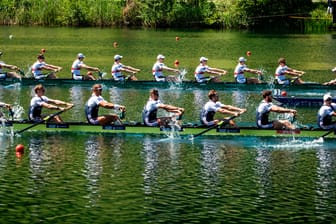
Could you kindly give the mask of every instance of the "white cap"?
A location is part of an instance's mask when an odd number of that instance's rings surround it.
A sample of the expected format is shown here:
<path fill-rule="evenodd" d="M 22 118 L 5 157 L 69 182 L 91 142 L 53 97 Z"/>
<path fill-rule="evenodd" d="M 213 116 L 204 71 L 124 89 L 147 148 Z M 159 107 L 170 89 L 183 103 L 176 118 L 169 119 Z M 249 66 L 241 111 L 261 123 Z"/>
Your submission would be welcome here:
<path fill-rule="evenodd" d="M 164 59 L 166 57 L 161 54 L 160 53 L 157 57 L 157 61 L 159 59 Z"/>
<path fill-rule="evenodd" d="M 239 62 L 246 62 L 246 59 L 244 57 L 240 57 L 239 60 Z"/>
<path fill-rule="evenodd" d="M 119 60 L 124 57 L 120 55 L 115 55 L 114 58 L 114 60 Z"/>
<path fill-rule="evenodd" d="M 336 67 L 332 69 L 332 72 L 336 72 Z"/>
<path fill-rule="evenodd" d="M 85 58 L 84 54 L 80 53 L 78 53 L 77 58 Z"/>
<path fill-rule="evenodd" d="M 204 61 L 208 61 L 208 58 L 204 57 L 201 57 L 200 60 L 200 62 Z"/>
<path fill-rule="evenodd" d="M 323 100 L 326 101 L 333 98 L 332 97 L 330 94 L 331 93 L 328 93 L 323 96 Z"/>

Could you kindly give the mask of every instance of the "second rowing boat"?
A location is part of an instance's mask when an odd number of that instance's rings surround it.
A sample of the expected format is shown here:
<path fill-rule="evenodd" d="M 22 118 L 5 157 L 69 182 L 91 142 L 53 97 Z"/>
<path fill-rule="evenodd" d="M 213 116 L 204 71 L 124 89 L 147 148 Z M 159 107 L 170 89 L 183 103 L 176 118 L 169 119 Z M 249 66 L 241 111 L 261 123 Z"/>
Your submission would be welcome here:
<path fill-rule="evenodd" d="M 81 122 L 69 122 L 67 123 L 58 124 L 52 123 L 40 124 L 29 130 L 30 132 L 39 133 L 44 132 L 48 133 L 55 132 L 70 133 L 68 132 L 83 133 L 119 134 L 140 134 L 163 135 L 168 135 L 172 134 L 180 136 L 192 136 L 203 131 L 207 128 L 202 126 L 186 125 L 179 127 L 169 127 L 165 128 L 153 127 L 149 127 L 138 124 L 112 125 L 101 126 L 97 125 L 92 125 Z M 267 137 L 293 137 L 316 138 L 325 134 L 328 131 L 317 128 L 313 128 L 300 130 L 285 130 L 263 129 L 259 129 L 256 127 L 246 127 L 234 128 L 220 127 L 209 131 L 203 134 L 209 136 L 221 137 L 222 136 L 244 136 Z M 1 126 L 1 131 L 14 135 L 15 133 L 32 125 L 30 122 L 16 122 L 7 121 L 5 124 L 6 127 Z M 336 139 L 333 137 L 330 138 Z"/>

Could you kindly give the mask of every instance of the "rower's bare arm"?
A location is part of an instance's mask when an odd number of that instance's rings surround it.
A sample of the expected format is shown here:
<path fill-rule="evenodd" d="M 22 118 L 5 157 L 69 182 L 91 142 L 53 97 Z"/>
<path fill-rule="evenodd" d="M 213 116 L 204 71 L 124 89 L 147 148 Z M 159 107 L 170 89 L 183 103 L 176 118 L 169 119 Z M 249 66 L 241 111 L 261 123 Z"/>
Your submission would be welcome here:
<path fill-rule="evenodd" d="M 13 65 L 6 64 L 2 64 L 3 67 L 13 70 L 19 70 L 19 68 L 17 66 Z"/>
<path fill-rule="evenodd" d="M 169 112 L 179 113 L 184 112 L 184 108 L 182 108 L 170 105 L 163 104 L 159 107 L 163 109 L 164 109 Z"/>
<path fill-rule="evenodd" d="M 49 64 L 48 63 L 48 67 L 52 68 L 55 72 L 57 72 L 61 70 L 62 68 L 62 67 Z"/>
<path fill-rule="evenodd" d="M 216 72 L 223 73 L 227 73 L 227 71 L 223 69 L 215 68 L 211 68 L 211 70 Z"/>
<path fill-rule="evenodd" d="M 85 64 L 82 64 L 81 67 L 82 68 L 86 69 L 90 71 L 95 71 L 99 72 L 100 70 L 100 69 L 96 67 L 92 67 Z"/>
<path fill-rule="evenodd" d="M 298 76 L 298 77 L 302 76 L 305 72 L 289 68 L 285 73 L 293 76 Z"/>
<path fill-rule="evenodd" d="M 237 111 L 233 111 L 228 109 L 224 109 L 223 107 L 221 108 L 217 111 L 223 114 L 230 114 L 235 116 L 239 116 L 240 115 Z"/>
<path fill-rule="evenodd" d="M 177 69 L 171 68 L 166 66 L 162 68 L 166 69 L 165 70 L 177 73 L 179 73 L 179 70 Z"/>
<path fill-rule="evenodd" d="M 130 66 L 126 66 L 124 67 L 132 72 L 140 72 L 140 69 L 135 68 Z"/>
<path fill-rule="evenodd" d="M 294 115 L 298 112 L 296 110 L 285 108 L 274 105 L 273 105 L 271 109 L 272 112 L 283 113 L 293 113 Z"/>
<path fill-rule="evenodd" d="M 256 74 L 262 75 L 262 71 L 254 69 L 249 68 L 245 70 L 245 71 Z"/>

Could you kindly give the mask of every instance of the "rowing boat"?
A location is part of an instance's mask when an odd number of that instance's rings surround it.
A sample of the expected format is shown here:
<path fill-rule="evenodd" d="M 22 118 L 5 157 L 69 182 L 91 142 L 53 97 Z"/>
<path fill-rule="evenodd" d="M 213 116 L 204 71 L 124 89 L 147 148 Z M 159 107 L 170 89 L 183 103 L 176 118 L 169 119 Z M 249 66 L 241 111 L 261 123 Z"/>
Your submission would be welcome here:
<path fill-rule="evenodd" d="M 270 83 L 248 84 L 241 84 L 234 82 L 224 82 L 202 83 L 198 83 L 194 81 L 166 82 L 158 82 L 150 80 L 124 81 L 115 81 L 111 79 L 89 80 L 77 80 L 60 78 L 58 79 L 43 79 L 37 80 L 29 78 L 16 79 L 12 78 L 0 79 L 0 84 L 5 86 L 14 84 L 19 83 L 24 86 L 30 86 L 38 84 L 42 84 L 46 86 L 59 86 L 70 85 L 91 86 L 94 84 L 99 83 L 111 87 L 127 88 L 146 89 L 155 88 L 164 89 L 174 87 L 184 89 L 201 89 L 208 90 L 212 89 L 221 90 L 230 90 L 261 91 L 265 89 L 278 89 L 295 91 L 306 90 L 332 90 L 336 89 L 336 85 L 324 85 L 317 83 L 310 83 L 310 82 L 300 85 L 295 85 L 295 84 L 283 86 L 285 85 Z"/>
<path fill-rule="evenodd" d="M 298 97 L 292 96 L 288 97 L 282 96 L 274 96 L 273 98 L 277 101 L 283 105 L 294 107 L 321 107 L 323 103 L 323 98 L 321 97 L 318 98 L 314 97 Z M 332 101 L 335 102 L 336 102 L 336 98 L 333 98 Z"/>
<path fill-rule="evenodd" d="M 207 129 L 207 127 L 192 125 L 184 125 L 179 128 L 175 128 L 167 127 L 163 128 L 155 127 L 148 127 L 138 123 L 130 124 L 132 123 L 121 125 L 105 125 L 107 126 L 92 125 L 81 122 L 70 122 L 62 124 L 46 123 L 35 126 L 29 130 L 29 132 L 36 133 L 53 133 L 57 132 L 62 133 L 83 133 L 116 134 L 138 134 L 163 135 L 193 136 Z M 315 128 L 309 128 L 301 130 L 284 130 L 264 129 L 260 129 L 251 126 L 251 127 L 230 128 L 226 127 L 221 127 L 206 132 L 202 135 L 217 137 L 232 136 L 238 136 L 245 137 L 243 136 L 268 137 L 285 137 L 316 138 L 326 133 L 328 131 Z M 32 125 L 30 122 L 23 122 L 7 121 L 5 124 L 6 127 L 1 127 L 2 132 L 14 135 L 15 133 Z"/>

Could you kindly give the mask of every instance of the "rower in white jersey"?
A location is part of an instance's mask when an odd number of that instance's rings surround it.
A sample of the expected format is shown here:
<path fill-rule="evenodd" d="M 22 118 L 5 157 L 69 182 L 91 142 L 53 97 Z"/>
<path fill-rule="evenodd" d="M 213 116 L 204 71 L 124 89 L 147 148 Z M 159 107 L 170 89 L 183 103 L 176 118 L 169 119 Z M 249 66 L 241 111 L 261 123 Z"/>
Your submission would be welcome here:
<path fill-rule="evenodd" d="M 178 79 L 174 76 L 165 76 L 163 73 L 164 70 L 174 72 L 178 74 L 179 72 L 179 70 L 177 69 L 171 68 L 167 66 L 164 64 L 165 56 L 164 56 L 161 54 L 160 53 L 157 57 L 157 61 L 155 63 L 152 68 L 152 73 L 154 77 L 155 81 L 175 81 Z"/>
<path fill-rule="evenodd" d="M 258 74 L 259 77 L 261 77 L 262 73 L 260 70 L 251 69 L 247 67 L 246 63 L 246 59 L 244 57 L 240 57 L 238 60 L 238 63 L 234 71 L 234 77 L 236 82 L 242 84 L 249 83 L 247 84 L 254 83 L 260 83 L 261 78 L 249 78 L 245 77 L 245 72 L 253 73 L 254 74 Z"/>
<path fill-rule="evenodd" d="M 222 69 L 214 68 L 208 66 L 207 64 L 208 58 L 204 57 L 201 57 L 200 59 L 200 63 L 196 68 L 194 74 L 195 80 L 200 83 L 207 82 L 218 82 L 220 81 L 219 77 L 227 74 L 227 71 Z M 206 74 L 215 75 L 213 76 L 205 76 L 205 74 Z"/>
<path fill-rule="evenodd" d="M 49 64 L 48 65 L 45 61 L 45 57 L 43 54 L 39 54 L 37 57 L 37 61 L 32 65 L 31 69 L 34 79 L 53 79 L 57 78 L 56 75 L 56 73 L 60 71 L 62 68 L 62 67 Z M 43 73 L 43 70 L 47 70 L 52 72 L 47 73 Z"/>
<path fill-rule="evenodd" d="M 14 65 L 7 64 L 3 61 L 0 61 L 0 79 L 10 78 L 14 78 L 21 79 L 21 75 L 16 72 L 17 71 L 21 71 L 20 68 Z M 3 52 L 0 52 L 0 58 L 3 54 Z M 6 71 L 3 69 L 7 69 L 11 71 Z"/>
<path fill-rule="evenodd" d="M 141 70 L 130 66 L 127 66 L 121 63 L 121 59 L 124 57 L 120 55 L 115 55 L 114 58 L 114 64 L 112 65 L 111 72 L 112 76 L 115 81 L 121 81 L 130 80 L 132 81 L 137 80 L 135 74 Z M 130 75 L 126 76 L 121 73 L 124 72 L 130 73 Z"/>
<path fill-rule="evenodd" d="M 77 58 L 73 63 L 71 68 L 72 78 L 75 80 L 95 80 L 97 79 L 93 76 L 92 71 L 100 72 L 100 69 L 96 67 L 92 67 L 85 64 L 84 63 L 83 61 L 85 57 L 84 54 L 80 53 L 77 54 Z M 84 75 L 81 73 L 81 69 L 85 69 L 89 71 L 86 73 L 88 74 Z"/>
<path fill-rule="evenodd" d="M 97 125 L 101 125 L 118 124 L 122 124 L 122 122 L 117 114 L 99 115 L 99 107 L 110 109 L 120 110 L 121 112 L 125 112 L 126 110 L 125 106 L 109 102 L 108 102 L 103 98 L 102 93 L 103 89 L 101 84 L 94 84 L 92 88 L 92 94 L 90 98 L 87 102 L 85 106 L 85 112 L 87 120 L 90 124 Z"/>
<path fill-rule="evenodd" d="M 328 93 L 323 96 L 323 100 L 324 102 L 318 112 L 318 126 L 323 129 L 336 129 L 336 121 L 334 121 L 333 122 L 332 117 L 336 116 L 336 103 L 334 103 L 333 104 L 331 95 Z"/>
<path fill-rule="evenodd" d="M 184 108 L 182 108 L 162 103 L 159 98 L 159 91 L 156 89 L 152 89 L 150 92 L 150 97 L 146 104 L 142 113 L 143 121 L 146 126 L 167 126 L 172 120 L 174 116 L 177 120 L 181 120 L 182 116 L 184 113 Z M 173 116 L 169 117 L 159 117 L 158 119 L 157 115 L 158 109 L 162 109 L 168 112 L 173 113 Z"/>
<path fill-rule="evenodd" d="M 297 84 L 303 84 L 303 82 L 301 78 L 300 77 L 306 72 L 302 71 L 296 70 L 288 67 L 286 63 L 286 59 L 284 58 L 279 58 L 278 60 L 278 64 L 279 64 L 275 72 L 275 77 L 278 84 L 282 84 L 287 85 L 292 83 Z M 293 77 L 295 78 L 290 78 L 285 75 L 288 75 Z"/>
<path fill-rule="evenodd" d="M 208 94 L 209 101 L 204 105 L 201 111 L 200 116 L 200 120 L 203 125 L 208 126 L 216 125 L 222 120 L 220 119 L 215 119 L 215 115 L 217 111 L 218 112 L 222 114 L 230 114 L 236 116 L 240 116 L 241 114 L 246 112 L 246 109 L 240 108 L 234 106 L 222 104 L 219 100 L 219 97 L 218 93 L 214 90 L 210 90 Z M 233 127 L 237 127 L 237 126 L 233 120 L 228 120 L 229 124 Z M 225 117 L 223 120 L 225 121 Z"/>

